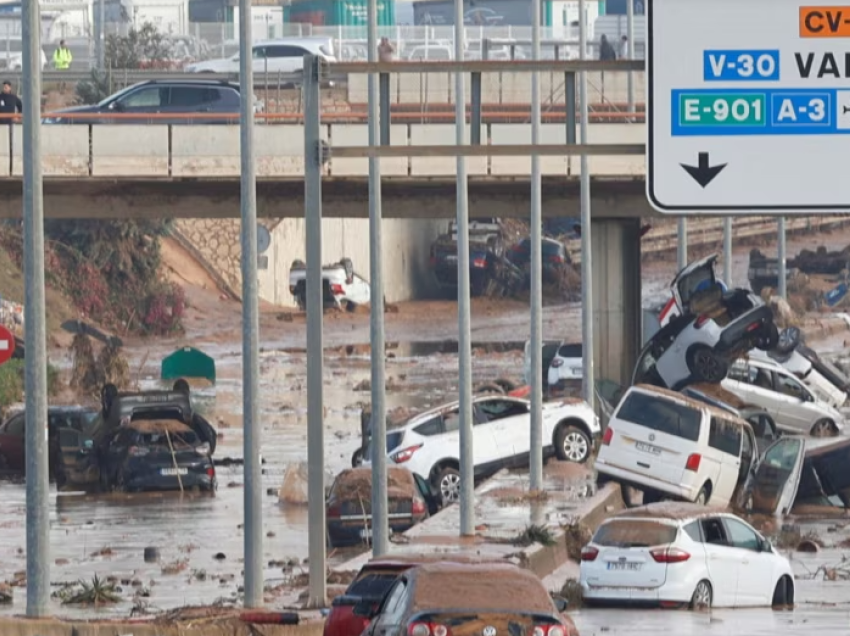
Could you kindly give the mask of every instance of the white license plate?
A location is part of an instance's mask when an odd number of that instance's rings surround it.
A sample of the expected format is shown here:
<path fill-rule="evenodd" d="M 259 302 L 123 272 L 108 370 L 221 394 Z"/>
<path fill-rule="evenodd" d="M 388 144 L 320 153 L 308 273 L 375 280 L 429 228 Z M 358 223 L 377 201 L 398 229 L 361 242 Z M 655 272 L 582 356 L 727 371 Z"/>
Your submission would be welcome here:
<path fill-rule="evenodd" d="M 640 570 L 642 564 L 638 562 L 607 562 L 607 570 L 636 571 Z"/>
<path fill-rule="evenodd" d="M 371 528 L 365 528 L 360 530 L 359 534 L 361 539 L 371 539 L 372 535 L 372 531 Z"/>
<path fill-rule="evenodd" d="M 648 444 L 641 442 L 636 442 L 635 446 L 637 450 L 645 452 L 656 455 L 661 455 L 662 449 L 658 447 Z"/>
<path fill-rule="evenodd" d="M 188 469 L 186 468 L 162 468 L 159 473 L 163 476 L 167 476 L 188 475 Z"/>

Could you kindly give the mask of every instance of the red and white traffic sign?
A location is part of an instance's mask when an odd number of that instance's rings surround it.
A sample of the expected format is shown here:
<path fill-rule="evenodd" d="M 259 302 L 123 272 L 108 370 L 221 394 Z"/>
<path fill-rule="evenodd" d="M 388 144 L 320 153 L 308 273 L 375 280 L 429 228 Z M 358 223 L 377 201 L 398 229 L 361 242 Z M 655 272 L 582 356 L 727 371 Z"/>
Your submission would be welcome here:
<path fill-rule="evenodd" d="M 14 353 L 16 345 L 14 336 L 10 330 L 5 327 L 0 325 L 0 365 L 11 359 Z"/>

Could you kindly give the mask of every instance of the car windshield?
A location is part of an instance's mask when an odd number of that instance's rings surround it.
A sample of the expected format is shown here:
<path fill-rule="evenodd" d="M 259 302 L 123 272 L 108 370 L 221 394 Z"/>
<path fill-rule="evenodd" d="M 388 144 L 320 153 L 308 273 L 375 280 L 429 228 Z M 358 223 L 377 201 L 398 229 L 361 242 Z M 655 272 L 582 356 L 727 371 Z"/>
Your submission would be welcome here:
<path fill-rule="evenodd" d="M 615 415 L 617 419 L 629 422 L 663 433 L 680 437 L 692 441 L 698 441 L 700 430 L 701 412 L 694 408 L 674 401 L 658 395 L 652 395 L 638 391 L 631 391 L 623 402 Z"/>
<path fill-rule="evenodd" d="M 628 519 L 614 519 L 600 526 L 593 537 L 592 542 L 600 546 L 625 548 L 640 547 L 648 547 L 668 544 L 674 542 L 678 532 L 675 526 L 652 520 Z"/>
<path fill-rule="evenodd" d="M 352 583 L 346 592 L 346 596 L 355 596 L 366 599 L 375 600 L 381 600 L 392 584 L 398 576 L 398 571 L 392 570 L 382 570 L 380 571 L 370 570 L 361 573 L 359 577 Z"/>
<path fill-rule="evenodd" d="M 559 356 L 565 358 L 582 358 L 582 344 L 565 344 L 560 347 L 558 353 Z"/>

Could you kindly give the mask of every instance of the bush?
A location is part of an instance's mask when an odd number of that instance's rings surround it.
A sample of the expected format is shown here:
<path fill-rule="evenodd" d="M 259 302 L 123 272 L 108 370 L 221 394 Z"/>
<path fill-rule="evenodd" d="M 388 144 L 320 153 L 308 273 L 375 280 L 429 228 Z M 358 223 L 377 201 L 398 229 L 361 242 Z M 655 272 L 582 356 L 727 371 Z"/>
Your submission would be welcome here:
<path fill-rule="evenodd" d="M 22 402 L 24 398 L 25 382 L 25 360 L 14 359 L 0 365 L 0 408 L 4 409 L 13 404 Z M 56 395 L 61 387 L 58 369 L 49 363 L 47 369 L 47 387 L 49 395 Z"/>

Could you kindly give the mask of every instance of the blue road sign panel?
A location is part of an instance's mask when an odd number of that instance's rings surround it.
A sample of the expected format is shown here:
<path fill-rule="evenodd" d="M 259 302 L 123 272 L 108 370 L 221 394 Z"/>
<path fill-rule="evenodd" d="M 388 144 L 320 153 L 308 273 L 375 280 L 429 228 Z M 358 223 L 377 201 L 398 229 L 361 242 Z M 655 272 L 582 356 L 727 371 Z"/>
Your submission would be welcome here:
<path fill-rule="evenodd" d="M 703 78 L 705 82 L 716 81 L 724 82 L 735 81 L 778 81 L 780 77 L 780 50 L 704 50 L 703 55 Z"/>

